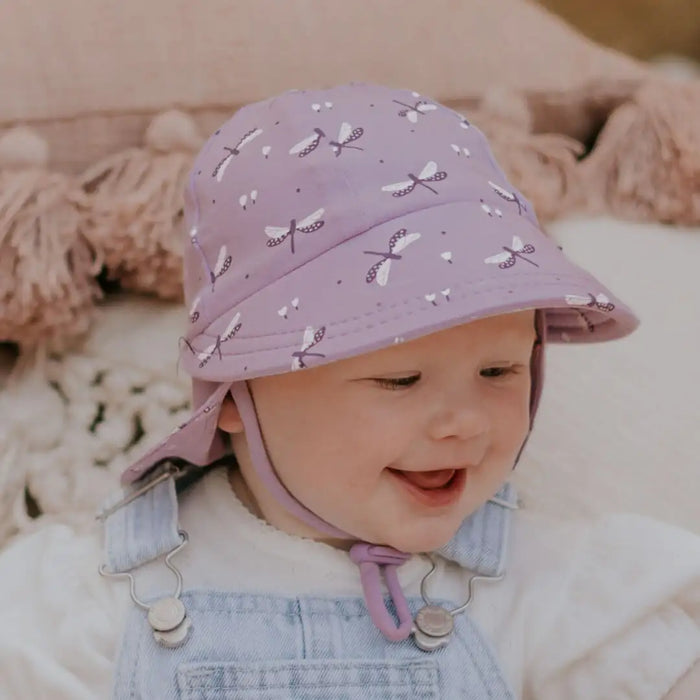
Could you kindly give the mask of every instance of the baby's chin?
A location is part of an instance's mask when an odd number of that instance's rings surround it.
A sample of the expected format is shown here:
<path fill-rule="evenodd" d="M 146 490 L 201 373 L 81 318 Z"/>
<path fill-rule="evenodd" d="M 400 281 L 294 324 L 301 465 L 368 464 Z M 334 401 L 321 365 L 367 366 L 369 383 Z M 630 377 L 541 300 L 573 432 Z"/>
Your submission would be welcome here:
<path fill-rule="evenodd" d="M 483 504 L 476 504 L 472 507 L 459 509 L 454 512 L 431 518 L 425 518 L 415 517 L 410 524 L 405 522 L 400 526 L 383 533 L 385 540 L 383 544 L 393 547 L 401 551 L 412 554 L 429 552 L 438 550 L 444 546 L 454 537 L 464 521 Z"/>
<path fill-rule="evenodd" d="M 414 554 L 436 551 L 448 543 L 455 535 L 463 520 L 447 519 L 445 522 L 416 522 L 390 532 L 385 532 L 371 539 L 376 543 L 392 547 L 403 552 Z"/>

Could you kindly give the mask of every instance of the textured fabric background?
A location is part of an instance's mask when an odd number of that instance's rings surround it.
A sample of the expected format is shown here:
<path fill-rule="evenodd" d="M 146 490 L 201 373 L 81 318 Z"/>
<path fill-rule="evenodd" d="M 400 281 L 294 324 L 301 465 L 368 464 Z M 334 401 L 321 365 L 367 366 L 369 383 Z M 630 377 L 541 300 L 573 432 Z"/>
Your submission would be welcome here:
<path fill-rule="evenodd" d="M 384 0 L 380 3 L 302 0 L 205 0 L 195 3 L 178 0 L 100 0 L 37 0 L 31 3 L 9 0 L 0 3 L 0 83 L 3 98 L 0 104 L 0 128 L 20 120 L 37 128 L 49 141 L 52 165 L 57 169 L 75 171 L 103 155 L 138 143 L 150 117 L 171 106 L 195 112 L 203 132 L 208 133 L 236 107 L 291 88 L 320 87 L 356 80 L 411 88 L 445 102 L 483 95 L 497 79 L 499 85 L 523 90 L 552 91 L 571 90 L 598 79 L 638 79 L 648 71 L 641 63 L 593 44 L 530 0 Z"/>

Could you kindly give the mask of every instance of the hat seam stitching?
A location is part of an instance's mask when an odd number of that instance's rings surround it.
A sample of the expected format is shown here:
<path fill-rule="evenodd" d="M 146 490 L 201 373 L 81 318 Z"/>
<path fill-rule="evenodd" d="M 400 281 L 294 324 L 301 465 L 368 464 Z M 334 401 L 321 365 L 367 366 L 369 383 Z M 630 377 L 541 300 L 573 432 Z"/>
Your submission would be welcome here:
<path fill-rule="evenodd" d="M 369 311 L 361 315 L 350 317 L 322 324 L 328 328 L 336 327 L 382 313 L 388 309 L 395 309 L 400 306 L 421 301 L 423 296 L 416 296 L 373 311 Z M 250 340 L 288 336 L 295 336 L 304 331 L 306 327 L 302 328 L 252 336 L 246 336 L 245 340 Z M 381 326 L 401 318 L 401 314 L 395 314 L 390 318 L 382 320 L 360 329 L 338 333 L 335 337 L 341 337 L 354 334 L 376 326 Z M 545 282 L 540 280 L 528 284 L 518 285 L 521 289 L 543 285 L 552 286 L 559 285 L 560 281 Z M 509 288 L 505 286 L 499 286 L 472 293 L 476 295 L 501 291 Z M 575 305 L 568 305 L 564 307 L 536 307 L 526 306 L 522 309 L 535 308 L 555 309 L 559 308 L 566 309 L 585 308 Z M 254 352 L 267 352 L 286 348 L 287 344 L 271 348 L 259 349 Z M 404 312 L 410 316 L 430 308 L 426 306 L 422 308 L 417 308 Z M 240 356 L 247 353 L 234 353 L 224 352 L 222 347 L 221 354 L 229 357 Z M 200 337 L 211 339 L 216 339 L 218 334 L 201 333 Z M 458 293 L 463 299 L 468 289 L 462 289 Z M 589 309 L 595 313 L 603 314 L 604 312 Z M 471 282 L 466 285 L 474 285 L 479 283 Z M 488 278 L 482 278 L 481 282 Z"/>

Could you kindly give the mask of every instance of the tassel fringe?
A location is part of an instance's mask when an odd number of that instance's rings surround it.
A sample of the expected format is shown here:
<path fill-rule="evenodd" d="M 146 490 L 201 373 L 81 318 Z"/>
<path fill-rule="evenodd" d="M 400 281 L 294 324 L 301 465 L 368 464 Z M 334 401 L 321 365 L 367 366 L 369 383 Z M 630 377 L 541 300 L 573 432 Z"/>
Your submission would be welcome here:
<path fill-rule="evenodd" d="M 659 82 L 646 85 L 635 94 L 632 100 L 622 105 L 612 113 L 600 134 L 594 149 L 582 164 L 582 179 L 587 198 L 587 210 L 606 211 L 624 218 L 639 220 L 651 220 L 684 225 L 697 225 L 700 221 L 700 82 L 683 83 Z"/>
<path fill-rule="evenodd" d="M 102 295 L 95 278 L 101 268 L 101 258 L 98 251 L 85 238 L 82 226 L 87 200 L 80 188 L 67 176 L 46 171 L 43 164 L 45 148 L 34 149 L 39 138 L 22 128 L 4 134 L 0 144 L 0 164 L 5 166 L 0 172 L 0 340 L 15 341 L 23 350 L 41 345 L 52 350 L 62 350 L 88 330 L 94 301 Z M 13 157 L 22 153 L 22 145 L 29 145 L 27 160 Z"/>
<path fill-rule="evenodd" d="M 87 235 L 103 252 L 108 277 L 118 280 L 123 289 L 152 294 L 164 299 L 182 300 L 182 262 L 183 246 L 182 223 L 183 217 L 182 198 L 193 158 L 202 141 L 191 118 L 174 110 L 158 116 L 151 124 L 146 134 L 146 147 L 129 149 L 108 157 L 87 170 L 79 180 L 90 197 L 91 205 L 87 223 Z"/>

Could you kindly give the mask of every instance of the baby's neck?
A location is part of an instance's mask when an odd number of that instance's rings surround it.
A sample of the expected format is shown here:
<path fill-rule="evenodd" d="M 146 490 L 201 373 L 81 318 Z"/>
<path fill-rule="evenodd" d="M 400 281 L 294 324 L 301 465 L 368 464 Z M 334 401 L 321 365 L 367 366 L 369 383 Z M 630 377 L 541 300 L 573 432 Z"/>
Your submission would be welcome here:
<path fill-rule="evenodd" d="M 228 477 L 229 483 L 235 495 L 251 514 L 264 521 L 265 519 L 252 493 L 238 468 L 233 467 L 228 469 Z"/>
<path fill-rule="evenodd" d="M 228 480 L 232 490 L 239 500 L 252 515 L 265 522 L 289 534 L 320 542 L 337 549 L 349 550 L 354 540 L 348 540 L 329 538 L 324 537 L 320 533 L 317 535 L 310 533 L 308 527 L 299 521 L 297 521 L 303 531 L 299 532 L 295 531 L 290 531 L 278 524 L 271 523 L 267 520 L 254 495 L 239 469 L 231 466 L 228 470 Z"/>

